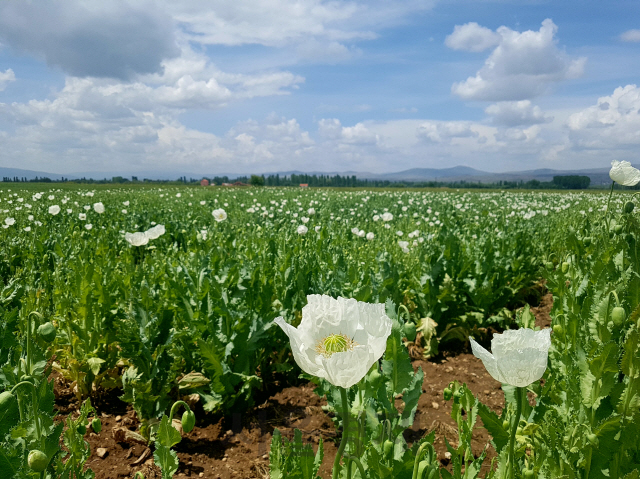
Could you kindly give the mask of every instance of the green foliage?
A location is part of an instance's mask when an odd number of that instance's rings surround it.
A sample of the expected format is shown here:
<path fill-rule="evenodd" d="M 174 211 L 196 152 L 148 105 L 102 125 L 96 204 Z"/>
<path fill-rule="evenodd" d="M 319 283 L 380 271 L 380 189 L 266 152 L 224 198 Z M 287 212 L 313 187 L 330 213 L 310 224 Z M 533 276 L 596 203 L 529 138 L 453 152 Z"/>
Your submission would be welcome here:
<path fill-rule="evenodd" d="M 294 438 L 290 441 L 282 437 L 278 429 L 274 429 L 269 457 L 270 457 L 270 479 L 283 479 L 287 478 L 296 479 L 320 479 L 318 473 L 324 457 L 323 442 L 321 438 L 315 456 L 311 444 L 303 444 L 301 431 L 297 429 L 294 430 Z"/>

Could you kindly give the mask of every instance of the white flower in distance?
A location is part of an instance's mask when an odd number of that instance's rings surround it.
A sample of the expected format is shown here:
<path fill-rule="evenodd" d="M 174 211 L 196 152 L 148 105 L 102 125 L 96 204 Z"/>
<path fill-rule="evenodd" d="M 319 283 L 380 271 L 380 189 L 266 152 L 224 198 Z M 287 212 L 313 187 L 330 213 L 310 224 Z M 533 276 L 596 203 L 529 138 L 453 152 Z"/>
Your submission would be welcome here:
<path fill-rule="evenodd" d="M 408 250 L 409 242 L 405 241 L 398 241 L 398 244 L 403 252 L 405 253 L 409 253 L 409 248 Z"/>
<path fill-rule="evenodd" d="M 212 214 L 214 218 L 218 223 L 227 219 L 227 214 L 224 209 L 219 209 L 213 210 Z"/>
<path fill-rule="evenodd" d="M 102 202 L 97 202 L 99 203 L 95 203 L 93 206 L 95 212 L 100 214 L 104 213 L 105 209 L 105 208 Z"/>
<path fill-rule="evenodd" d="M 550 327 L 539 331 L 523 328 L 518 330 L 507 330 L 501 334 L 494 334 L 491 344 L 492 353 L 490 353 L 476 342 L 473 338 L 470 338 L 473 354 L 480 359 L 491 376 L 498 381 L 517 387 L 524 387 L 540 379 L 546 370 L 547 365 L 548 351 L 551 343 L 550 338 Z"/>
<path fill-rule="evenodd" d="M 91 225 L 93 224 L 86 224 L 84 225 L 85 229 L 90 230 L 91 230 L 93 226 Z"/>
<path fill-rule="evenodd" d="M 393 215 L 389 212 L 384 212 L 381 217 L 383 221 L 387 222 L 393 220 Z"/>
<path fill-rule="evenodd" d="M 6 217 L 4 221 L 7 226 L 11 226 L 11 225 L 15 224 L 15 219 L 12 217 Z"/>
<path fill-rule="evenodd" d="M 310 215 L 314 215 L 315 213 L 315 209 L 313 208 L 309 208 L 307 211 L 308 214 Z"/>
<path fill-rule="evenodd" d="M 61 209 L 58 205 L 51 205 L 48 210 L 49 214 L 54 215 L 56 215 L 60 213 Z"/>
<path fill-rule="evenodd" d="M 86 221 L 86 214 L 84 213 L 79 213 L 79 219 L 84 221 L 85 219 Z"/>
<path fill-rule="evenodd" d="M 609 175 L 612 180 L 621 185 L 628 186 L 634 186 L 640 182 L 640 171 L 632 166 L 631 166 L 630 162 L 613 160 L 611 164 L 611 168 Z"/>
<path fill-rule="evenodd" d="M 130 202 L 128 201 L 124 201 L 126 202 L 123 202 L 124 207 L 125 206 L 129 206 Z"/>
<path fill-rule="evenodd" d="M 316 225 L 318 226 L 314 226 L 316 227 L 314 228 L 316 232 L 319 232 L 321 228 L 321 226 L 320 225 Z"/>
<path fill-rule="evenodd" d="M 284 321 L 281 316 L 274 320 L 289 337 L 294 358 L 299 367 L 307 373 L 328 380 L 332 385 L 348 388 L 359 382 L 367 373 L 370 368 L 383 354 L 386 348 L 386 343 L 392 327 L 392 321 L 385 313 L 384 304 L 371 304 L 341 297 L 335 299 L 326 295 L 307 295 L 308 304 L 302 308 L 302 320 L 297 329 Z"/>
<path fill-rule="evenodd" d="M 145 233 L 139 232 L 134 233 L 125 233 L 125 240 L 133 246 L 142 246 L 148 244 L 149 240 Z"/>
<path fill-rule="evenodd" d="M 165 227 L 165 226 L 160 224 L 156 226 L 155 226 L 144 232 L 144 234 L 149 240 L 153 240 L 158 238 L 166 232 Z"/>
<path fill-rule="evenodd" d="M 307 217 L 302 217 L 300 218 L 302 222 L 306 224 L 307 222 L 308 224 L 309 218 Z"/>
<path fill-rule="evenodd" d="M 372 232 L 370 232 L 366 234 L 366 239 L 370 241 L 374 239 L 375 237 L 374 233 Z"/>
<path fill-rule="evenodd" d="M 299 225 L 297 229 L 297 233 L 300 235 L 304 235 L 308 232 L 308 228 L 304 225 Z"/>
<path fill-rule="evenodd" d="M 378 221 L 380 218 L 380 216 L 376 214 L 376 215 L 373 216 L 373 221 Z"/>

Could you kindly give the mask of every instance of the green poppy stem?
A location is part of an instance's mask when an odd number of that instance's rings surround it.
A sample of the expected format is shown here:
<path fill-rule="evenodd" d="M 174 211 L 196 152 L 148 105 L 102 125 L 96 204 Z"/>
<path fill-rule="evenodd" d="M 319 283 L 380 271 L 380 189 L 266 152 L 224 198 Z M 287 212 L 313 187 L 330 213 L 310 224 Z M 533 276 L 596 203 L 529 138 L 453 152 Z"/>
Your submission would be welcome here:
<path fill-rule="evenodd" d="M 516 439 L 516 434 L 522 410 L 522 405 L 524 398 L 526 395 L 526 388 L 516 387 L 515 392 L 516 406 L 516 410 L 511 427 L 508 454 L 508 472 L 509 470 L 508 478 L 513 479 L 515 476 L 515 456 L 514 451 Z"/>
<path fill-rule="evenodd" d="M 332 479 L 338 479 L 340 470 L 340 461 L 345 449 L 348 439 L 350 418 L 349 417 L 349 407 L 347 391 L 345 388 L 340 387 L 341 398 L 343 406 L 343 411 L 342 415 L 343 423 L 343 432 L 342 437 L 334 462 L 332 475 Z"/>
<path fill-rule="evenodd" d="M 616 181 L 613 181 L 611 187 L 610 194 L 608 198 L 607 207 L 604 217 L 605 218 L 605 222 L 607 229 L 607 235 L 609 232 L 609 221 L 607 217 L 608 216 L 610 203 L 613 193 L 615 182 Z"/>

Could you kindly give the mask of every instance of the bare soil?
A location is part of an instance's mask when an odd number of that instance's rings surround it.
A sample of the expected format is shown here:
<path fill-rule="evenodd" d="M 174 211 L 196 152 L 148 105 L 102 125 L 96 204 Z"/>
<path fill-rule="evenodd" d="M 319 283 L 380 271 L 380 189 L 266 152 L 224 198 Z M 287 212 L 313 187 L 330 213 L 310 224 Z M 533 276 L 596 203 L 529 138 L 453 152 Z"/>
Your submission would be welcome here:
<path fill-rule="evenodd" d="M 315 384 L 307 383 L 297 387 L 288 387 L 273 395 L 266 401 L 243 414 L 238 413 L 216 418 L 199 413 L 197 425 L 175 448 L 181 464 L 176 477 L 199 477 L 215 479 L 269 479 L 268 456 L 273 430 L 277 427 L 285 437 L 291 438 L 295 428 L 302 430 L 304 442 L 312 443 L 315 451 L 320 438 L 324 441 L 325 456 L 320 474 L 323 478 L 331 478 L 331 469 L 340 438 L 330 418 L 322 408 L 327 401 L 314 393 Z M 456 424 L 450 416 L 452 401 L 443 401 L 442 391 L 453 380 L 465 383 L 478 399 L 499 414 L 504 406 L 504 396 L 499 382 L 490 377 L 480 360 L 467 352 L 455 354 L 446 353 L 430 360 L 418 359 L 413 361 L 414 370 L 421 366 L 424 372 L 423 394 L 420 399 L 413 427 L 406 432 L 405 438 L 410 444 L 432 431 L 436 431 L 435 447 L 442 465 L 449 466 L 449 460 L 446 456 L 445 438 L 453 445 L 457 444 Z M 85 438 L 91 446 L 91 456 L 87 464 L 96 474 L 96 479 L 133 478 L 137 471 L 141 471 L 147 479 L 161 478 L 160 470 L 153 463 L 153 452 L 144 445 L 119 441 L 114 438 L 115 431 L 125 429 L 137 431 L 139 423 L 133 411 L 118 398 L 119 391 L 101 393 L 93 402 L 103 426 L 99 435 L 89 430 Z M 56 377 L 56 404 L 61 420 L 69 414 L 77 414 L 80 404 L 62 378 Z M 488 446 L 488 455 L 483 467 L 486 471 L 495 452 L 490 446 L 490 437 L 479 421 L 473 436 L 473 452 L 476 457 Z M 549 327 L 552 294 L 545 294 L 538 307 L 530 308 L 536 317 L 536 326 Z M 103 448 L 101 458 L 98 454 L 98 448 Z"/>

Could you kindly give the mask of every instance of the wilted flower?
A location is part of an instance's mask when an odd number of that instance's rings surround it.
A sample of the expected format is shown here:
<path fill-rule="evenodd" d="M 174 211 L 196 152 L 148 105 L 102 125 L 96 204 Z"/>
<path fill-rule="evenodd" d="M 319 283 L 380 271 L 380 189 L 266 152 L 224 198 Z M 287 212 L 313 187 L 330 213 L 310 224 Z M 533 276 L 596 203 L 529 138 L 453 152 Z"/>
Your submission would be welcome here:
<path fill-rule="evenodd" d="M 95 212 L 100 214 L 104 213 L 105 209 L 105 208 L 102 202 L 97 202 L 99 203 L 95 203 L 93 206 Z"/>
<path fill-rule="evenodd" d="M 61 210 L 59 206 L 57 205 L 53 205 L 49 207 L 48 211 L 51 215 L 55 215 L 59 214 Z"/>
<path fill-rule="evenodd" d="M 148 244 L 149 240 L 145 233 L 139 232 L 134 233 L 125 233 L 125 240 L 133 246 L 142 246 Z"/>
<path fill-rule="evenodd" d="M 517 387 L 525 387 L 541 378 L 545 371 L 547 366 L 548 351 L 551 343 L 550 338 L 551 329 L 547 328 L 539 331 L 522 328 L 518 330 L 507 330 L 500 334 L 494 334 L 491 344 L 492 353 L 490 353 L 476 342 L 473 338 L 470 338 L 473 354 L 480 359 L 491 376 L 498 381 Z"/>
<path fill-rule="evenodd" d="M 372 232 L 370 232 L 366 234 L 366 239 L 370 241 L 374 239 L 375 237 L 374 233 Z"/>
<path fill-rule="evenodd" d="M 218 223 L 227 219 L 227 214 L 224 209 L 220 208 L 220 209 L 213 210 L 212 214 L 214 218 Z"/>
<path fill-rule="evenodd" d="M 155 226 L 144 232 L 144 234 L 149 240 L 153 240 L 156 239 L 162 235 L 166 232 L 165 227 L 165 226 L 160 224 L 156 226 Z"/>
<path fill-rule="evenodd" d="M 627 161 L 619 161 L 613 160 L 611 164 L 612 165 L 609 174 L 610 178 L 618 184 L 626 186 L 634 186 L 640 182 L 640 170 L 635 168 Z"/>
<path fill-rule="evenodd" d="M 304 235 L 308 232 L 308 228 L 304 225 L 299 225 L 297 229 L 297 233 L 300 235 Z"/>
<path fill-rule="evenodd" d="M 392 324 L 391 319 L 386 315 L 383 303 L 371 304 L 341 297 L 335 299 L 326 295 L 307 295 L 308 304 L 302 308 L 302 320 L 297 329 L 284 321 L 281 316 L 274 320 L 289 337 L 294 358 L 299 367 L 307 373 L 328 380 L 332 385 L 348 388 L 359 382 L 385 351 L 387 339 L 391 332 Z"/>
<path fill-rule="evenodd" d="M 393 220 L 393 215 L 389 212 L 384 212 L 381 217 L 383 221 L 387 222 Z"/>

